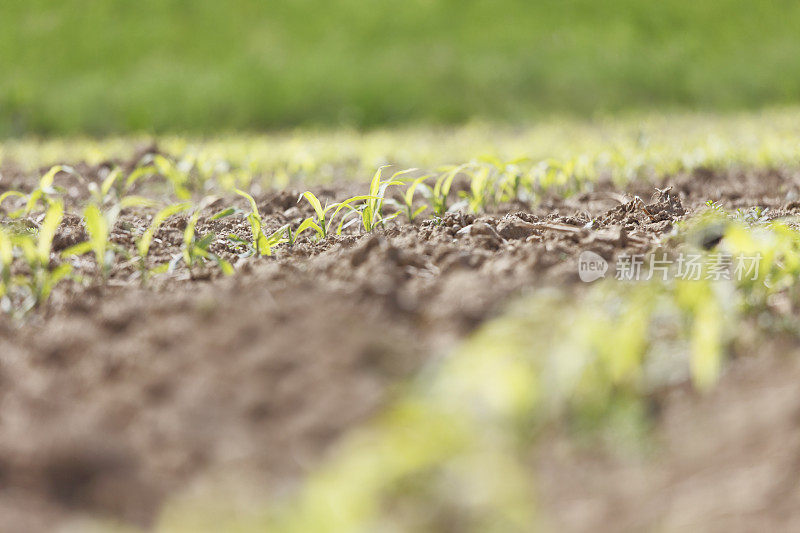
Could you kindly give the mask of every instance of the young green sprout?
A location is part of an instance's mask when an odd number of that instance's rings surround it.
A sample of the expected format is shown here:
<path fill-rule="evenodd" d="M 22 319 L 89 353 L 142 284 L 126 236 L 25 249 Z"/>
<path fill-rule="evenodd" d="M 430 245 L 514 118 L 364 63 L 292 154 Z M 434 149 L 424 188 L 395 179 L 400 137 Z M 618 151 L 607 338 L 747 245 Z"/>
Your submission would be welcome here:
<path fill-rule="evenodd" d="M 99 185 L 94 182 L 90 182 L 87 186 L 95 204 L 102 207 L 110 205 L 112 209 L 120 210 L 126 208 L 140 206 L 145 206 L 154 207 L 156 203 L 142 196 L 128 195 L 129 191 L 136 181 L 145 176 L 151 174 L 156 170 L 152 167 L 140 167 L 132 172 L 123 183 L 122 172 L 118 167 L 111 170 L 106 178 Z"/>
<path fill-rule="evenodd" d="M 24 193 L 19 191 L 10 190 L 0 194 L 0 207 L 7 199 L 15 197 L 22 198 L 24 199 L 28 196 Z M 18 218 L 24 214 L 24 209 L 20 209 L 13 211 L 7 213 L 10 218 Z"/>
<path fill-rule="evenodd" d="M 8 232 L 0 225 L 0 310 L 11 315 L 23 315 L 36 305 L 35 277 L 40 264 L 37 256 L 36 247 L 30 235 Z M 30 275 L 26 274 L 13 275 L 12 268 L 16 249 L 23 251 L 23 256 L 26 260 L 31 271 Z"/>
<path fill-rule="evenodd" d="M 119 191 L 118 196 L 123 197 L 139 180 L 151 177 L 157 174 L 157 169 L 152 165 L 146 165 L 135 168 L 130 173 Z"/>
<path fill-rule="evenodd" d="M 229 239 L 233 242 L 240 245 L 245 245 L 248 249 L 247 255 L 265 256 L 271 255 L 271 248 L 290 240 L 283 238 L 287 225 L 268 236 L 264 233 L 263 226 L 263 220 L 259 212 L 257 204 L 254 198 L 247 193 L 235 188 L 235 192 L 248 200 L 251 210 L 246 216 L 250 224 L 252 241 L 248 243 L 244 241 L 234 234 L 229 234 Z M 217 219 L 234 214 L 237 211 L 231 207 L 215 215 L 212 219 Z"/>
<path fill-rule="evenodd" d="M 403 211 L 409 222 L 413 224 L 416 218 L 429 207 L 426 203 L 414 210 L 414 196 L 418 187 L 423 186 L 426 179 L 430 178 L 430 175 L 424 175 L 413 180 L 404 191 L 403 198 L 404 203 L 402 207 Z"/>
<path fill-rule="evenodd" d="M 252 242 L 246 241 L 231 233 L 228 237 L 231 242 L 239 246 L 244 247 L 245 252 L 239 255 L 242 257 L 248 257 L 256 255 L 263 255 L 272 256 L 272 248 L 284 243 L 288 243 L 293 244 L 292 234 L 290 226 L 286 224 L 274 232 L 268 235 L 264 234 L 264 238 L 260 241 L 261 253 L 257 252 Z"/>
<path fill-rule="evenodd" d="M 113 209 L 106 213 L 102 212 L 96 204 L 92 203 L 84 209 L 84 219 L 89 236 L 89 240 L 77 244 L 68 248 L 61 253 L 65 257 L 93 252 L 100 273 L 103 279 L 107 279 L 113 265 L 116 251 L 110 240 L 110 231 L 116 221 L 119 209 Z"/>
<path fill-rule="evenodd" d="M 178 199 L 187 200 L 191 198 L 191 193 L 189 189 L 189 178 L 187 173 L 181 171 L 176 164 L 160 154 L 153 155 L 153 164 L 160 174 L 164 176 L 173 188 L 173 192 Z"/>
<path fill-rule="evenodd" d="M 54 186 L 54 180 L 56 175 L 61 172 L 78 175 L 71 167 L 63 165 L 58 165 L 53 167 L 46 173 L 42 176 L 37 187 L 28 195 L 18 191 L 7 191 L 0 196 L 0 206 L 7 198 L 16 197 L 25 199 L 25 207 L 8 213 L 9 218 L 17 218 L 29 214 L 36 209 L 42 200 L 48 205 L 52 204 L 51 196 L 62 193 L 64 189 Z"/>
<path fill-rule="evenodd" d="M 54 186 L 54 180 L 56 175 L 61 172 L 73 174 L 76 174 L 73 168 L 63 165 L 58 165 L 51 168 L 41 179 L 37 188 L 29 195 L 25 210 L 26 214 L 31 212 L 37 207 L 39 200 L 43 200 L 48 204 L 52 203 L 50 196 L 63 192 L 63 190 Z M 63 207 L 62 212 L 63 215 Z"/>
<path fill-rule="evenodd" d="M 302 222 L 295 232 L 295 239 L 303 232 L 308 229 L 314 229 L 317 234 L 319 240 L 326 238 L 330 233 L 330 229 L 337 214 L 343 209 L 347 209 L 351 213 L 358 213 L 360 210 L 352 204 L 362 201 L 377 198 L 370 195 L 366 195 L 356 196 L 340 202 L 329 205 L 323 208 L 318 198 L 311 191 L 306 191 L 300 196 L 299 201 L 305 198 L 315 211 L 315 217 L 310 217 Z M 339 224 L 336 234 L 340 234 L 344 226 L 344 219 Z"/>
<path fill-rule="evenodd" d="M 447 204 L 447 200 L 453 181 L 457 174 L 465 168 L 465 165 L 450 168 L 450 169 L 438 177 L 432 189 L 425 187 L 429 194 L 434 216 L 441 217 L 446 213 L 448 208 Z"/>
<path fill-rule="evenodd" d="M 407 173 L 415 171 L 417 169 L 409 169 L 397 172 L 386 180 L 382 180 L 382 171 L 388 166 L 383 166 L 378 169 L 371 180 L 368 197 L 364 202 L 363 208 L 361 210 L 361 217 L 364 230 L 370 233 L 378 224 L 383 225 L 388 221 L 399 215 L 399 211 L 388 217 L 384 217 L 382 213 L 382 209 L 387 188 L 393 185 L 403 185 L 404 183 L 397 178 Z"/>
<path fill-rule="evenodd" d="M 51 268 L 51 257 L 52 243 L 64 213 L 63 204 L 59 201 L 53 201 L 48 209 L 35 237 L 23 234 L 15 235 L 11 237 L 13 259 L 13 246 L 20 248 L 31 272 L 31 277 L 20 280 L 26 285 L 31 298 L 31 303 L 25 309 L 38 305 L 46 301 L 56 284 L 71 273 L 72 267 L 68 264 L 62 264 Z M 7 249 L 3 252 L 3 264 L 8 260 L 8 242 L 2 246 Z"/>
<path fill-rule="evenodd" d="M 159 211 L 154 217 L 152 222 L 139 239 L 136 244 L 141 280 L 143 284 L 146 283 L 148 276 L 150 272 L 147 268 L 146 261 L 151 245 L 156 233 L 162 224 L 169 218 L 189 209 L 191 205 L 188 201 L 180 203 L 173 204 L 166 207 Z M 153 270 L 158 273 L 159 268 Z"/>
<path fill-rule="evenodd" d="M 110 171 L 108 175 L 99 186 L 94 182 L 90 182 L 87 187 L 95 203 L 99 205 L 104 205 L 111 195 L 112 189 L 121 175 L 121 172 L 119 168 L 115 168 Z M 117 189 L 113 189 L 116 193 L 120 191 Z"/>
<path fill-rule="evenodd" d="M 502 173 L 499 186 L 497 189 L 496 199 L 501 202 L 504 201 L 508 202 L 522 199 L 524 194 L 524 174 L 515 167 L 510 167 Z"/>
<path fill-rule="evenodd" d="M 470 185 L 470 189 L 465 195 L 467 199 L 470 210 L 474 213 L 480 213 L 485 211 L 491 197 L 495 186 L 492 169 L 491 167 L 485 165 L 480 168 L 475 173 L 471 173 Z"/>
<path fill-rule="evenodd" d="M 233 274 L 234 270 L 231 264 L 217 255 L 209 251 L 209 248 L 216 238 L 216 233 L 211 232 L 198 239 L 196 235 L 196 228 L 200 213 L 200 209 L 197 209 L 190 218 L 184 231 L 182 253 L 176 256 L 170 263 L 168 267 L 168 271 L 173 271 L 179 261 L 183 260 L 189 270 L 191 276 L 193 276 L 193 267 L 198 263 L 203 263 L 208 260 L 214 261 L 225 275 L 229 275 Z"/>
<path fill-rule="evenodd" d="M 12 281 L 12 273 L 11 269 L 14 258 L 14 247 L 10 236 L 6 234 L 5 230 L 0 225 L 0 301 L 3 307 L 10 307 L 7 303 L 7 294 L 11 291 Z"/>
<path fill-rule="evenodd" d="M 521 163 L 531 163 L 530 157 L 519 157 L 506 162 L 494 156 L 488 155 L 484 155 L 479 158 L 480 162 L 489 164 L 495 169 L 497 176 L 494 184 L 490 193 L 494 193 L 494 199 L 499 202 L 506 201 L 513 201 L 521 198 L 525 188 L 532 188 L 530 181 L 520 167 Z"/>
<path fill-rule="evenodd" d="M 72 266 L 66 263 L 51 268 L 50 260 L 52 244 L 64 213 L 63 204 L 59 201 L 51 204 L 40 227 L 37 243 L 37 251 L 41 267 L 38 271 L 39 275 L 36 286 L 36 294 L 37 304 L 46 301 L 55 285 L 70 274 L 72 270 Z"/>

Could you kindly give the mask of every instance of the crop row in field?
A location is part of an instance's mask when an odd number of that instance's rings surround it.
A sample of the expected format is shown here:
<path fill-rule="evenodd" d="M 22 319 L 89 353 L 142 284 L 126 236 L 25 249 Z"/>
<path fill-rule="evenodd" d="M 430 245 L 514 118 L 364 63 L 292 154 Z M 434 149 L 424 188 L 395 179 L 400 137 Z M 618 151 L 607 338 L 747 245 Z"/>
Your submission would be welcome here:
<path fill-rule="evenodd" d="M 165 139 L 162 143 L 174 159 L 159 154 L 142 156 L 129 171 L 112 165 L 98 182 L 90 182 L 69 166 L 55 166 L 30 190 L 6 190 L 0 197 L 0 204 L 11 219 L 34 216 L 42 218 L 43 227 L 3 233 L 5 292 L 11 292 L 11 285 L 26 287 L 22 307 L 27 309 L 47 298 L 55 282 L 69 275 L 69 263 L 50 264 L 50 248 L 64 211 L 62 196 L 68 192 L 57 184 L 56 177 L 72 173 L 88 188 L 91 205 L 81 208 L 90 239 L 62 253 L 61 257 L 93 251 L 100 274 L 106 277 L 117 250 L 107 242 L 122 209 L 140 207 L 159 209 L 148 228 L 136 237 L 135 253 L 122 251 L 128 261 L 138 257 L 142 280 L 175 264 L 144 267 L 152 238 L 159 227 L 170 216 L 183 212 L 194 213 L 185 233 L 182 259 L 190 268 L 197 262 L 213 260 L 226 272 L 232 271 L 228 261 L 208 251 L 217 236 L 210 233 L 197 237 L 194 232 L 201 210 L 213 201 L 207 194 L 248 188 L 256 191 L 265 186 L 284 186 L 291 182 L 313 182 L 362 171 L 369 162 L 419 160 L 431 166 L 447 157 L 473 156 L 471 163 L 441 168 L 431 175 L 397 173 L 385 181 L 379 170 L 366 193 L 325 206 L 309 191 L 304 196 L 316 213 L 296 227 L 288 226 L 264 234 L 257 205 L 249 194 L 249 212 L 230 208 L 210 218 L 240 214 L 250 222 L 250 239 L 232 236 L 239 253 L 269 254 L 272 246 L 288 241 L 291 246 L 300 234 L 311 228 L 320 239 L 358 223 L 367 232 L 402 214 L 410 222 L 427 210 L 428 216 L 441 217 L 446 211 L 464 209 L 476 214 L 514 203 L 530 206 L 546 194 L 568 195 L 591 188 L 601 179 L 621 184 L 638 178 L 668 176 L 701 168 L 712 170 L 731 166 L 769 168 L 797 165 L 796 124 L 794 113 L 767 114 L 709 121 L 695 115 L 667 121 L 655 118 L 634 123 L 624 121 L 590 126 L 574 124 L 548 124 L 522 133 L 500 131 L 491 142 L 481 128 L 468 128 L 445 134 L 436 151 L 425 145 L 435 140 L 412 131 L 404 134 L 323 134 L 306 138 L 283 137 L 189 144 L 179 139 Z M 63 158 L 67 152 L 99 162 L 122 150 L 121 140 L 98 143 L 4 144 L 3 157 L 14 162 Z M 130 193 L 136 185 L 148 180 L 164 182 L 162 187 L 150 187 L 162 200 Z M 23 256 L 29 269 L 28 277 L 11 275 L 10 257 Z M 447 202 L 453 180 L 458 175 L 469 183 L 454 201 Z M 388 187 L 407 187 L 397 198 L 385 199 Z M 414 145 L 405 156 L 399 148 L 413 139 Z M 519 155 L 526 148 L 549 156 Z M 512 159 L 501 157 L 517 153 Z"/>
<path fill-rule="evenodd" d="M 695 116 L 666 121 L 546 125 L 517 134 L 500 130 L 495 139 L 475 127 L 452 131 L 437 154 L 434 133 L 421 133 L 423 143 L 403 154 L 398 147 L 415 139 L 414 133 L 318 134 L 300 150 L 300 136 L 192 143 L 168 138 L 133 155 L 124 141 L 4 144 L 0 201 L 0 278 L 4 311 L 22 318 L 12 326 L 36 339 L 35 325 L 61 315 L 89 326 L 84 339 L 58 348 L 0 338 L 12 353 L 31 353 L 32 373 L 59 370 L 69 390 L 85 390 L 82 370 L 64 367 L 64 361 L 90 365 L 104 362 L 84 360 L 81 341 L 110 328 L 109 345 L 124 349 L 126 336 L 146 335 L 151 350 L 171 353 L 164 361 L 193 368 L 197 360 L 245 371 L 274 352 L 313 353 L 302 333 L 341 311 L 325 298 L 307 295 L 329 284 L 346 288 L 326 296 L 352 304 L 349 313 L 390 317 L 386 326 L 428 340 L 451 325 L 459 342 L 445 358 L 432 357 L 372 421 L 352 431 L 296 495 L 253 518 L 236 518 L 245 529 L 287 531 L 368 529 L 377 524 L 402 530 L 464 522 L 475 529 L 524 530 L 540 517 L 535 495 L 540 490 L 526 455 L 548 428 L 562 423 L 576 432 L 633 446 L 648 446 L 648 427 L 662 395 L 678 386 L 710 392 L 732 358 L 769 337 L 798 338 L 794 312 L 800 272 L 800 233 L 797 228 L 799 135 L 791 113 L 711 120 Z M 559 278 L 584 249 L 608 259 L 637 252 L 646 262 L 691 253 L 707 268 L 720 255 L 754 257 L 753 275 L 731 279 L 700 269 L 697 279 L 604 280 L 582 285 L 573 270 Z M 118 321 L 94 315 L 80 297 L 109 287 L 130 289 L 99 300 L 110 306 L 140 285 L 148 308 L 151 298 L 188 282 L 189 293 L 207 279 L 206 289 L 237 299 L 231 303 L 199 301 L 190 294 L 159 316 L 180 313 L 191 334 L 179 334 L 188 354 L 153 322 L 135 312 Z M 190 501 L 188 510 L 175 499 L 161 519 L 164 529 L 179 529 L 204 514 Z M 217 317 L 219 341 L 206 349 L 195 321 Z M 247 397 L 245 431 L 263 427 L 261 388 L 254 408 Z M 189 454 L 196 446 L 183 441 L 185 428 L 177 423 L 167 452 Z M 272 286 L 283 287 L 282 306 L 300 299 L 288 318 L 269 304 Z M 183 385 L 149 367 L 137 371 L 176 392 Z M 66 162 L 70 153 L 89 162 L 31 171 L 31 161 Z M 360 332 L 343 317 L 335 342 L 345 345 Z M 141 407 L 150 413 L 181 412 L 178 399 Z M 226 325 L 224 315 L 246 306 L 242 327 Z M 221 362 L 214 345 L 239 345 L 240 352 Z M 135 456 L 152 466 L 165 458 L 146 447 Z M 290 329 L 298 337 L 272 344 L 274 327 Z M 245 298 L 224 281 L 243 281 Z M 220 529 L 232 524 L 203 519 L 207 528 Z M 249 317 L 249 306 L 257 307 L 265 317 Z M 237 395 L 225 407 L 238 414 Z M 362 184 L 343 180 L 372 175 Z M 427 170 L 400 170 L 416 163 Z M 299 189 L 263 193 L 272 187 Z M 26 472 L 27 459 L 14 467 Z"/>

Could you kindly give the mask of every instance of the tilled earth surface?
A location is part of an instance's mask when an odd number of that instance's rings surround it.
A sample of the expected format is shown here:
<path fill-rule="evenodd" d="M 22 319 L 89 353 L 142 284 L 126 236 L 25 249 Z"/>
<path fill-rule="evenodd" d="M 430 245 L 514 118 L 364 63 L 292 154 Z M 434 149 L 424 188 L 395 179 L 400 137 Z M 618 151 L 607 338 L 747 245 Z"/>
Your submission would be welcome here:
<path fill-rule="evenodd" d="M 142 288 L 134 263 L 118 260 L 107 282 L 62 283 L 47 308 L 20 323 L 3 316 L 0 325 L 0 527 L 10 531 L 46 530 L 82 514 L 109 516 L 146 527 L 153 524 L 164 501 L 215 472 L 237 472 L 260 479 L 271 490 L 280 490 L 313 468 L 342 433 L 367 419 L 390 400 L 396 387 L 428 361 L 442 355 L 515 296 L 550 284 L 580 292 L 576 261 L 581 251 L 592 250 L 611 261 L 621 253 L 645 253 L 656 248 L 677 222 L 705 209 L 706 200 L 721 201 L 727 209 L 764 207 L 768 217 L 789 216 L 799 207 L 800 176 L 778 172 L 730 172 L 674 176 L 658 184 L 636 183 L 623 190 L 606 183 L 571 198 L 545 197 L 533 208 L 508 206 L 492 216 L 451 213 L 438 222 L 396 223 L 368 235 L 355 232 L 316 243 L 305 237 L 263 259 L 238 259 L 230 245 L 218 239 L 211 250 L 235 262 L 236 274 L 225 278 L 214 268 L 184 269 L 155 279 Z M 660 521 L 684 498 L 749 475 L 758 476 L 758 499 L 789 515 L 799 507 L 769 499 L 770 490 L 786 494 L 786 477 L 771 474 L 795 466 L 796 450 L 769 452 L 779 441 L 797 442 L 795 407 L 762 419 L 752 406 L 778 393 L 781 406 L 798 406 L 800 396 L 790 382 L 798 371 L 777 356 L 797 346 L 765 346 L 771 361 L 751 380 L 732 370 L 713 397 L 678 396 L 668 400 L 656 425 L 667 437 L 667 458 L 655 467 L 608 460 L 555 446 L 542 451 L 543 501 L 562 529 L 637 528 Z M 298 223 L 311 212 L 297 201 L 300 190 L 266 193 L 257 198 L 267 229 Z M 238 197 L 217 198 L 203 213 L 197 231 L 249 237 L 249 226 L 240 217 L 210 221 L 211 214 L 228 205 L 245 206 Z M 187 217 L 171 218 L 158 233 L 149 257 L 153 264 L 168 262 L 179 250 Z M 147 210 L 124 211 L 112 234 L 119 246 L 133 248 L 135 235 L 149 224 Z M 86 238 L 80 217 L 67 215 L 56 237 L 55 248 L 64 248 Z M 324 200 L 336 201 L 364 190 L 364 185 L 346 185 L 312 189 Z M 698 426 L 717 434 L 707 446 L 682 439 Z M 739 501 L 733 496 L 716 498 L 714 512 L 729 518 Z M 689 506 L 685 524 L 707 526 L 708 510 Z M 631 485 L 617 490 L 594 486 L 602 479 L 632 478 Z M 75 269 L 91 279 L 96 268 L 91 256 L 75 260 Z M 78 181 L 66 189 L 73 198 L 72 211 L 86 192 Z M 26 176 L 11 174 L 2 187 L 25 187 Z M 764 430 L 754 437 L 743 421 L 752 419 Z M 100 175 L 102 168 L 83 168 L 83 175 Z M 658 498 L 665 489 L 676 498 Z"/>

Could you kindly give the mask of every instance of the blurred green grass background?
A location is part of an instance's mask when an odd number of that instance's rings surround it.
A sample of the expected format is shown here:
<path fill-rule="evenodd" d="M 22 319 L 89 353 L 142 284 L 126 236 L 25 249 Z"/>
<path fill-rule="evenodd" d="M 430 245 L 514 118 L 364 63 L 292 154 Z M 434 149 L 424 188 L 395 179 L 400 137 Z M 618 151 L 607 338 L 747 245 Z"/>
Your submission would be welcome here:
<path fill-rule="evenodd" d="M 547 115 L 586 115 L 624 110 L 681 109 L 725 110 L 758 108 L 795 103 L 800 92 L 800 3 L 789 0 L 713 0 L 643 2 L 639 0 L 392 0 L 369 2 L 361 0 L 297 0 L 278 2 L 247 0 L 93 0 L 5 0 L 0 8 L 0 136 L 85 133 L 95 135 L 132 132 L 214 133 L 223 130 L 258 130 L 314 125 L 369 127 L 405 123 L 454 123 L 476 118 L 520 122 Z"/>

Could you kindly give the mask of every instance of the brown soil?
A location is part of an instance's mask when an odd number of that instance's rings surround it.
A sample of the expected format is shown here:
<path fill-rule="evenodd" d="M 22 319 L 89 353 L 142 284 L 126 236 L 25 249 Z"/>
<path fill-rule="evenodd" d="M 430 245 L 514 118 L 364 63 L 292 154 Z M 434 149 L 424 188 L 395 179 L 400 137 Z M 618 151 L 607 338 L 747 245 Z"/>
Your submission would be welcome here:
<path fill-rule="evenodd" d="M 737 173 L 677 176 L 658 186 L 638 183 L 626 192 L 605 184 L 571 198 L 545 197 L 536 208 L 476 217 L 461 213 L 448 214 L 440 223 L 395 224 L 372 234 L 353 233 L 315 243 L 305 236 L 293 247 L 282 245 L 271 258 L 238 260 L 231 246 L 219 239 L 212 250 L 236 262 L 237 274 L 225 279 L 213 268 L 181 269 L 141 287 L 135 263 L 118 260 L 107 283 L 61 284 L 48 307 L 21 324 L 0 316 L 0 530 L 45 530 L 83 513 L 111 516 L 145 526 L 152 524 L 164 500 L 212 472 L 229 471 L 255 474 L 276 491 L 312 468 L 341 433 L 363 421 L 391 399 L 395 387 L 433 357 L 442 354 L 519 293 L 550 284 L 568 284 L 579 290 L 576 265 L 578 253 L 589 248 L 609 260 L 619 253 L 644 253 L 679 220 L 705 208 L 705 200 L 722 200 L 727 208 L 769 207 L 776 216 L 794 211 L 800 177 L 778 173 Z M 633 473 L 642 489 L 629 502 L 649 501 L 623 512 L 607 502 L 574 511 L 595 487 L 580 476 L 628 474 L 627 465 L 612 462 L 583 470 L 554 453 L 546 456 L 554 489 L 542 498 L 566 526 L 577 530 L 603 523 L 635 528 L 663 515 L 678 500 L 658 499 L 656 490 L 670 490 L 680 498 L 679 484 L 715 491 L 709 483 L 732 482 L 748 470 L 727 463 L 764 459 L 771 469 L 783 466 L 763 449 L 750 458 L 717 454 L 711 442 L 684 443 L 679 438 L 707 419 L 723 425 L 731 417 L 757 415 L 747 400 L 758 396 L 759 387 L 733 376 L 711 398 L 681 397 L 668 402 L 659 429 L 672 444 L 665 463 Z M 257 198 L 268 230 L 299 221 L 310 212 L 296 202 L 299 191 L 280 191 Z M 202 216 L 197 231 L 250 237 L 247 223 L 239 218 L 208 220 L 222 206 L 245 204 L 238 198 L 218 199 Z M 158 233 L 150 255 L 151 264 L 167 262 L 179 249 L 186 217 L 173 217 Z M 758 423 L 765 446 L 788 445 L 795 418 L 782 412 Z M 124 212 L 114 231 L 114 241 L 128 250 L 152 213 L 142 209 Z M 800 399 L 788 386 L 797 366 L 760 373 L 764 386 L 784 384 L 781 406 Z M 57 247 L 63 248 L 84 238 L 81 218 L 69 215 L 58 232 Z M 346 185 L 313 189 L 324 199 L 339 199 L 365 188 Z M 74 266 L 90 280 L 97 276 L 93 258 L 84 256 Z M 707 455 L 715 475 L 691 474 Z M 608 491 L 608 501 L 626 501 L 633 490 Z M 721 513 L 740 500 L 719 498 L 713 511 Z M 68 185 L 75 206 L 86 184 Z M 4 183 L 24 188 L 33 181 L 21 175 Z M 96 179 L 103 169 L 86 167 L 81 172 Z M 722 445 L 723 427 L 712 441 Z M 744 425 L 733 437 L 750 435 Z"/>

